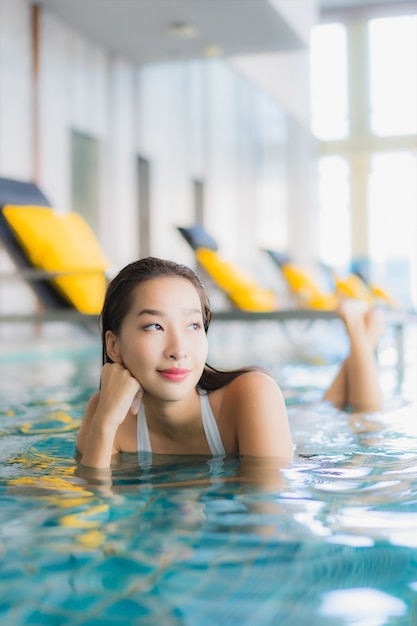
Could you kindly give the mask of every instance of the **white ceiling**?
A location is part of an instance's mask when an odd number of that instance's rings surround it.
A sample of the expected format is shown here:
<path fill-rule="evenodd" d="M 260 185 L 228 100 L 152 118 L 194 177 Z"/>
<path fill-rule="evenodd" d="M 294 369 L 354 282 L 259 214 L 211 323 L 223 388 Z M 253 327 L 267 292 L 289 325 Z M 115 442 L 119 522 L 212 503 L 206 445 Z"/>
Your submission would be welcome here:
<path fill-rule="evenodd" d="M 268 0 L 37 0 L 37 3 L 54 13 L 67 23 L 86 35 L 89 39 L 105 45 L 109 49 L 124 56 L 136 64 L 188 59 L 220 54 L 225 56 L 282 50 L 300 49 L 304 44 L 297 35 Z M 176 37 L 167 30 L 171 25 L 185 22 L 198 28 L 198 36 L 187 38 Z"/>
<path fill-rule="evenodd" d="M 28 0 L 34 4 L 39 4 L 93 41 L 137 64 L 184 60 L 218 55 L 227 56 L 265 52 L 287 51 L 301 49 L 305 44 L 269 0 Z M 401 0 L 317 0 L 319 7 L 326 10 L 343 9 L 347 7 L 401 3 Z M 174 35 L 168 31 L 170 25 L 185 23 L 197 28 L 197 36 L 182 38 Z M 285 0 L 292 3 L 298 0 Z"/>
<path fill-rule="evenodd" d="M 384 5 L 405 4 L 404 0 L 319 0 L 319 4 L 322 10 L 333 10 L 351 8 L 356 7 L 373 6 Z"/>

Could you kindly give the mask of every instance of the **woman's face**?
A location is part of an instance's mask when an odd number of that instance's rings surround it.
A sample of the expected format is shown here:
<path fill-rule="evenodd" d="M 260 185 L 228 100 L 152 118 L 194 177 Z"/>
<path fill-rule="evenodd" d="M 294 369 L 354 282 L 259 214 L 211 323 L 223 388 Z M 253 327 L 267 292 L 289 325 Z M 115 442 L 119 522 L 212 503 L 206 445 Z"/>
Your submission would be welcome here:
<path fill-rule="evenodd" d="M 201 376 L 206 361 L 208 349 L 207 338 L 204 329 L 201 304 L 198 292 L 190 281 L 184 278 L 175 276 L 164 276 L 149 280 L 138 285 L 132 292 L 132 307 L 122 323 L 120 334 L 116 337 L 110 330 L 106 334 L 107 353 L 113 361 L 123 364 L 140 383 L 145 392 L 167 401 L 173 401 L 183 398 L 195 387 Z"/>

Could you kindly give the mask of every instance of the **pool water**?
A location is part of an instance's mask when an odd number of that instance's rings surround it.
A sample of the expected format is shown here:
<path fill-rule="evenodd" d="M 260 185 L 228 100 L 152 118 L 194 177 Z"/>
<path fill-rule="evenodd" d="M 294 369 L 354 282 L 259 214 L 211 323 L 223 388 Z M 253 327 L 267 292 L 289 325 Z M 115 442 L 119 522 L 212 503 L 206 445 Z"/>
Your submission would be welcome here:
<path fill-rule="evenodd" d="M 175 457 L 159 458 L 149 470 L 139 470 L 134 455 L 123 455 L 110 478 L 106 472 L 85 472 L 74 463 L 75 438 L 86 400 L 98 384 L 100 347 L 92 340 L 86 345 L 69 344 L 61 349 L 41 343 L 43 349 L 26 347 L 0 356 L 0 625 L 5 626 L 132 626 L 278 626 L 416 626 L 417 617 L 417 408 L 403 393 L 392 398 L 385 412 L 359 417 L 336 412 L 324 404 L 315 404 L 336 366 L 327 354 L 317 360 L 277 359 L 274 371 L 287 398 L 297 455 L 287 468 L 268 467 L 265 474 L 238 458 Z M 395 372 L 388 363 L 384 376 L 388 385 Z M 409 375 L 403 383 L 411 388 Z"/>

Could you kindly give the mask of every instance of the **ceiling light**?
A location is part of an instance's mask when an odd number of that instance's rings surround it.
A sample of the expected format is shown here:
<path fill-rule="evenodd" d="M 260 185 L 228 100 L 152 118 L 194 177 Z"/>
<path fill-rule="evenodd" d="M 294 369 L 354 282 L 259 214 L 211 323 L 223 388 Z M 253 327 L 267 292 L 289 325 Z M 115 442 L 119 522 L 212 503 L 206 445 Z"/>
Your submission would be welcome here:
<path fill-rule="evenodd" d="M 198 36 L 199 32 L 198 28 L 194 25 L 189 23 L 183 22 L 176 22 L 178 23 L 173 23 L 169 26 L 167 30 L 171 35 L 176 37 L 185 39 L 194 38 Z"/>
<path fill-rule="evenodd" d="M 209 45 L 204 48 L 202 52 L 205 57 L 212 58 L 219 57 L 223 55 L 224 51 L 222 47 L 218 45 Z"/>

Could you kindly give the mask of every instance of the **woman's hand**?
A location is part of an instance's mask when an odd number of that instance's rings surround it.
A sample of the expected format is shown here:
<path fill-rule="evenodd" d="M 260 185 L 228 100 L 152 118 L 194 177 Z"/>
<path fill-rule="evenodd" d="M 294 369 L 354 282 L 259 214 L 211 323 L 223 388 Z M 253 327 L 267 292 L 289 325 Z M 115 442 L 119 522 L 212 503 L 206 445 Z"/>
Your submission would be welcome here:
<path fill-rule="evenodd" d="M 138 381 L 132 376 L 128 370 L 118 363 L 108 363 L 103 366 L 102 371 L 100 391 L 90 399 L 85 412 L 77 441 L 77 448 L 82 455 L 81 463 L 86 466 L 97 468 L 103 468 L 110 467 L 112 455 L 118 452 L 115 442 L 116 434 L 119 427 L 124 421 L 129 411 L 136 415 L 143 391 Z"/>
<path fill-rule="evenodd" d="M 118 363 L 107 363 L 102 367 L 100 398 L 95 413 L 101 416 L 101 420 L 105 421 L 108 426 L 112 425 L 118 427 L 124 420 L 129 410 L 136 416 L 143 392 L 139 382 L 132 376 L 128 370 Z"/>

